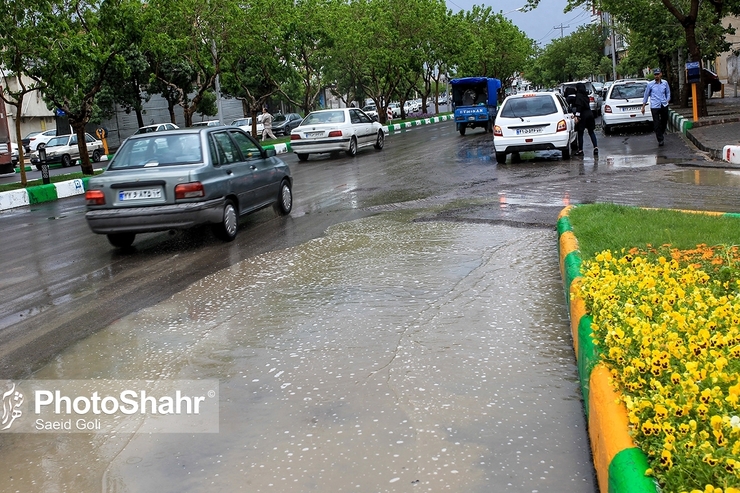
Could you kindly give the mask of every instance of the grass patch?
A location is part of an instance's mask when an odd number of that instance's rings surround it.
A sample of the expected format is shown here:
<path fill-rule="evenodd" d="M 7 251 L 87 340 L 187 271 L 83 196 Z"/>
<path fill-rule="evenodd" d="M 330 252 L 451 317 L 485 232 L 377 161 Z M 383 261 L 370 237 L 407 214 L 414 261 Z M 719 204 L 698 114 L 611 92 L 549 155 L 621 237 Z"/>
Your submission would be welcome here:
<path fill-rule="evenodd" d="M 699 244 L 716 245 L 722 244 L 729 245 L 740 244 L 740 216 L 718 216 L 703 214 L 692 214 L 669 210 L 653 210 L 610 204 L 589 204 L 576 206 L 569 213 L 570 221 L 579 244 L 579 249 L 584 260 L 592 258 L 598 253 L 605 250 L 616 252 L 624 248 L 636 247 L 644 250 L 651 246 L 669 244 L 678 249 L 690 249 Z"/>
<path fill-rule="evenodd" d="M 61 182 L 76 179 L 80 179 L 85 177 L 89 177 L 89 175 L 85 175 L 81 172 L 67 174 L 50 176 L 50 182 L 53 183 Z M 0 184 L 0 192 L 5 191 L 17 190 L 25 188 L 19 181 L 18 183 Z M 27 181 L 27 187 L 43 185 L 43 179 L 35 179 Z M 96 175 L 102 173 L 102 169 L 94 171 Z"/>

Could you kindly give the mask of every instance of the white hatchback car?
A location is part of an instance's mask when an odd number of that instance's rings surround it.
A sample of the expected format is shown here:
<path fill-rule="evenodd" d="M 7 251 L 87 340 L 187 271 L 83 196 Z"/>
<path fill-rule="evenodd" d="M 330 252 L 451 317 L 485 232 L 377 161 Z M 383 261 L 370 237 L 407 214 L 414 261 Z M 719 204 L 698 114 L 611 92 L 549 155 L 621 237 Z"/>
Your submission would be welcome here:
<path fill-rule="evenodd" d="M 230 125 L 238 127 L 247 133 L 247 134 L 252 135 L 252 117 L 245 117 L 243 118 L 236 119 L 231 122 Z M 258 117 L 258 121 L 256 126 L 257 138 L 261 137 L 264 128 L 263 124 L 259 120 L 259 114 Z"/>
<path fill-rule="evenodd" d="M 315 111 L 308 114 L 299 126 L 291 132 L 291 147 L 301 161 L 307 161 L 309 154 L 346 152 L 350 156 L 354 156 L 361 147 L 373 146 L 378 150 L 383 149 L 385 137 L 382 125 L 357 108 L 341 108 Z"/>
<path fill-rule="evenodd" d="M 509 96 L 504 101 L 497 114 L 493 130 L 493 142 L 497 163 L 505 163 L 507 154 L 529 151 L 544 150 L 560 150 L 564 159 L 569 159 L 571 150 L 577 145 L 574 116 L 571 112 L 564 98 L 557 92 L 543 92 L 531 93 L 527 92 Z"/>
<path fill-rule="evenodd" d="M 602 116 L 602 126 L 604 133 L 608 135 L 616 125 L 639 124 L 647 125 L 652 122 L 652 115 L 648 107 L 643 115 L 641 112 L 643 98 L 648 82 L 644 80 L 617 80 L 611 86 L 608 91 L 604 100 Z"/>

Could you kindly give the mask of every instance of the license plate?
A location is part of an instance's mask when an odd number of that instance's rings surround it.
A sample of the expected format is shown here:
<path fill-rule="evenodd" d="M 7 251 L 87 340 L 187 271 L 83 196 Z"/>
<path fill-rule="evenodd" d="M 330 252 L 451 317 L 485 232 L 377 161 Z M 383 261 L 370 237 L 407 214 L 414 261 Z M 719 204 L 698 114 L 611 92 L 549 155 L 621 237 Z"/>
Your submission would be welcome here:
<path fill-rule="evenodd" d="M 475 121 L 476 118 L 473 116 L 469 116 L 468 119 L 470 121 Z"/>
<path fill-rule="evenodd" d="M 306 135 L 306 137 L 311 137 L 311 138 L 324 136 L 323 135 L 323 132 L 307 132 Z"/>
<path fill-rule="evenodd" d="M 631 107 L 628 107 L 624 108 L 624 111 L 627 112 L 639 111 L 641 110 L 641 106 L 635 106 Z"/>
<path fill-rule="evenodd" d="M 536 127 L 532 128 L 528 128 L 518 129 L 516 131 L 517 135 L 529 134 L 536 133 L 542 133 L 544 129 L 543 127 Z"/>
<path fill-rule="evenodd" d="M 122 190 L 118 192 L 119 201 L 141 200 L 146 199 L 157 199 L 162 197 L 162 189 L 141 189 L 139 190 Z"/>

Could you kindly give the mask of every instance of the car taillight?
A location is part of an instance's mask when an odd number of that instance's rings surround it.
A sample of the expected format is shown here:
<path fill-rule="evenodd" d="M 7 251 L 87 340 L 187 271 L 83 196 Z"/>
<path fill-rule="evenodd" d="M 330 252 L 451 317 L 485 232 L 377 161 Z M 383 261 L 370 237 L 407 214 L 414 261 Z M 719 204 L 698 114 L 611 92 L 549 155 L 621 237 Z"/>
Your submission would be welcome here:
<path fill-rule="evenodd" d="M 106 202 L 104 192 L 100 190 L 88 190 L 85 194 L 86 205 L 105 205 Z"/>
<path fill-rule="evenodd" d="M 565 120 L 560 120 L 557 125 L 557 132 L 563 131 L 567 130 L 567 125 Z"/>
<path fill-rule="evenodd" d="M 493 135 L 496 136 L 502 137 L 503 135 L 501 127 L 498 125 L 494 125 L 493 131 Z"/>
<path fill-rule="evenodd" d="M 301 138 L 299 134 L 291 134 L 291 141 L 294 140 L 300 140 Z"/>
<path fill-rule="evenodd" d="M 610 106 L 608 105 L 604 105 L 604 112 L 607 113 L 612 113 L 612 110 Z"/>
<path fill-rule="evenodd" d="M 202 183 L 198 182 L 191 182 L 193 183 L 178 184 L 175 188 L 175 199 L 185 199 L 201 197 L 205 196 L 204 189 Z"/>
<path fill-rule="evenodd" d="M 329 132 L 328 137 L 342 137 L 342 135 L 343 135 L 341 130 L 335 130 Z"/>
<path fill-rule="evenodd" d="M 594 102 L 595 100 L 593 96 L 589 96 L 589 100 L 590 102 Z"/>

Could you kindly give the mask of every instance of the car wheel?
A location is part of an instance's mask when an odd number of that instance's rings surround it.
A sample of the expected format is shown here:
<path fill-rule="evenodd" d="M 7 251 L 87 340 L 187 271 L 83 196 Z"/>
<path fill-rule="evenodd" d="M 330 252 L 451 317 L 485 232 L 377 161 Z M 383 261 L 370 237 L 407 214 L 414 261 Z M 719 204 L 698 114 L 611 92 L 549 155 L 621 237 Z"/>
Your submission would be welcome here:
<path fill-rule="evenodd" d="M 376 142 L 374 146 L 376 150 L 382 150 L 384 146 L 384 143 L 385 135 L 382 129 L 378 131 L 377 139 Z"/>
<path fill-rule="evenodd" d="M 71 158 L 70 156 L 65 154 L 66 155 L 63 155 L 61 160 L 62 166 L 63 167 L 70 167 L 71 165 Z"/>
<path fill-rule="evenodd" d="M 297 153 L 297 158 L 298 156 L 299 161 L 306 161 L 308 158 L 309 154 L 299 153 Z"/>
<path fill-rule="evenodd" d="M 488 120 L 486 127 L 486 133 L 492 133 L 493 131 L 493 124 L 491 120 Z"/>
<path fill-rule="evenodd" d="M 93 151 L 92 158 L 93 162 L 99 162 L 101 158 L 101 152 L 97 149 Z"/>
<path fill-rule="evenodd" d="M 612 130 L 611 131 L 611 127 L 607 125 L 603 125 L 603 130 L 605 135 L 610 135 Z"/>
<path fill-rule="evenodd" d="M 352 136 L 350 141 L 349 148 L 346 152 L 347 155 L 351 157 L 355 156 L 357 153 L 357 144 L 356 137 Z"/>
<path fill-rule="evenodd" d="M 275 205 L 275 209 L 279 215 L 287 215 L 291 212 L 292 208 L 292 192 L 290 184 L 287 179 L 282 181 L 279 192 L 278 199 Z"/>
<path fill-rule="evenodd" d="M 570 147 L 569 145 L 565 147 L 560 149 L 562 156 L 563 159 L 570 159 L 571 155 Z"/>
<path fill-rule="evenodd" d="M 237 211 L 232 201 L 227 199 L 224 204 L 222 220 L 220 224 L 215 224 L 213 227 L 214 234 L 220 239 L 227 242 L 234 240 L 236 236 L 238 227 L 238 216 Z"/>
<path fill-rule="evenodd" d="M 458 129 L 461 136 L 464 136 L 466 132 L 466 128 L 463 124 L 463 126 L 459 126 L 459 128 Z"/>
<path fill-rule="evenodd" d="M 113 246 L 117 248 L 126 248 L 130 247 L 133 243 L 136 235 L 135 233 L 116 233 L 114 234 L 108 234 L 107 236 L 109 243 Z"/>
<path fill-rule="evenodd" d="M 506 160 L 506 153 L 502 152 L 496 152 L 495 154 L 497 163 L 500 164 L 505 164 Z"/>

